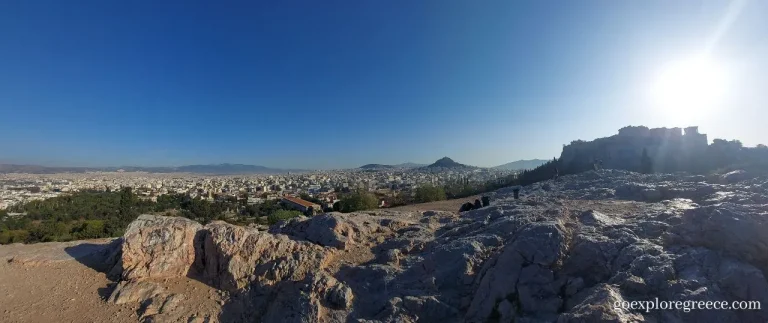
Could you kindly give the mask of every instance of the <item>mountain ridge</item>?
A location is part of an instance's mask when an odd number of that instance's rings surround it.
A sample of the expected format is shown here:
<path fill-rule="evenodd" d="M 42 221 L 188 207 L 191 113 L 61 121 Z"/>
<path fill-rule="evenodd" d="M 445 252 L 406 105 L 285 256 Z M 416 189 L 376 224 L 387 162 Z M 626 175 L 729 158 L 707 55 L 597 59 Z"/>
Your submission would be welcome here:
<path fill-rule="evenodd" d="M 26 164 L 0 164 L 0 173 L 20 173 L 41 174 L 64 173 L 109 172 L 125 171 L 130 172 L 167 173 L 187 173 L 204 174 L 225 175 L 248 174 L 258 174 L 281 173 L 307 171 L 296 169 L 285 169 L 273 168 L 257 165 L 223 163 L 219 164 L 202 164 L 162 167 L 142 166 L 98 167 L 74 167 L 46 166 Z"/>

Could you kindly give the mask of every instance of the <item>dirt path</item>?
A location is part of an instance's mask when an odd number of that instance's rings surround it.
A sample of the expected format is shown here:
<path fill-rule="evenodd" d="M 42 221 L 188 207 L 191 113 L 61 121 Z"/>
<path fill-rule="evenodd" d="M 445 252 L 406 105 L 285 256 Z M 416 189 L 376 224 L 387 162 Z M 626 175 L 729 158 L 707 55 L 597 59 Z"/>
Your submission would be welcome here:
<path fill-rule="evenodd" d="M 458 212 L 462 205 L 467 202 L 473 202 L 474 204 L 475 199 L 480 199 L 482 195 L 476 195 L 468 197 L 457 199 L 440 201 L 417 204 L 401 206 L 390 208 L 387 210 L 400 211 L 426 211 L 430 210 L 441 211 Z"/>
<path fill-rule="evenodd" d="M 0 246 L 0 322 L 137 322 L 139 318 L 137 313 L 139 304 L 126 304 L 118 305 L 105 302 L 114 283 L 108 279 L 105 274 L 90 267 L 84 263 L 83 257 L 104 247 L 111 240 L 93 240 L 59 243 L 43 243 L 26 245 L 18 244 Z M 196 280 L 182 278 L 165 282 L 165 286 L 172 292 L 184 294 L 191 305 L 189 315 L 196 314 L 217 318 L 220 298 L 216 290 Z"/>

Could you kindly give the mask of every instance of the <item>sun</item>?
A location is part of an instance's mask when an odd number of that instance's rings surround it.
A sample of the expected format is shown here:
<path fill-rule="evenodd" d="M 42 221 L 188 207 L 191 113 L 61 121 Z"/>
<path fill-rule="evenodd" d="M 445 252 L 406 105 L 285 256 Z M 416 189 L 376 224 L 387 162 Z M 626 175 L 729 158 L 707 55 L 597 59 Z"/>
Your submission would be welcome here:
<path fill-rule="evenodd" d="M 689 121 L 693 116 L 700 116 L 709 112 L 721 103 L 726 93 L 726 74 L 724 68 L 712 59 L 704 57 L 700 57 L 672 64 L 662 70 L 653 85 L 651 94 L 655 105 L 668 121 L 677 122 Z"/>

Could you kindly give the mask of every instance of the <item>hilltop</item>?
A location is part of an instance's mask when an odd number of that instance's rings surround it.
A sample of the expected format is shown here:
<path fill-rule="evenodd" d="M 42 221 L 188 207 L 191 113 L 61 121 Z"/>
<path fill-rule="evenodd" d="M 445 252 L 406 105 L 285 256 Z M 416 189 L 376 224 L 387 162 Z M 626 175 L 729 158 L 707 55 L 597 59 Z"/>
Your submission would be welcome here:
<path fill-rule="evenodd" d="M 634 300 L 686 301 L 768 301 L 768 284 L 763 273 L 768 270 L 768 227 L 761 214 L 768 212 L 768 177 L 743 171 L 709 176 L 657 174 L 645 175 L 625 171 L 602 170 L 561 177 L 524 187 L 520 199 L 514 199 L 510 187 L 488 193 L 492 206 L 466 212 L 381 210 L 343 214 L 334 212 L 307 218 L 297 218 L 266 227 L 242 227 L 217 221 L 205 225 L 183 218 L 143 215 L 130 225 L 122 238 L 109 243 L 79 242 L 0 246 L 0 283 L 5 291 L 32 291 L 36 303 L 61 304 L 67 298 L 66 312 L 38 311 L 24 303 L 32 300 L 20 292 L 0 297 L 5 309 L 0 320 L 35 317 L 76 319 L 74 314 L 82 312 L 90 319 L 116 321 L 263 322 L 447 322 L 639 322 L 644 321 L 707 322 L 768 321 L 768 309 L 733 311 L 628 311 L 614 308 L 613 303 Z M 115 282 L 98 289 L 106 280 L 97 278 L 90 268 L 101 271 Z M 74 277 L 88 277 L 97 284 L 67 284 Z M 47 279 L 33 279 L 31 273 Z M 106 302 L 97 300 L 101 292 Z"/>
<path fill-rule="evenodd" d="M 470 166 L 458 163 L 452 160 L 452 159 L 448 157 L 444 157 L 439 159 L 433 163 L 422 168 L 432 169 L 437 168 L 445 168 L 449 169 L 454 168 L 475 168 L 472 166 Z"/>

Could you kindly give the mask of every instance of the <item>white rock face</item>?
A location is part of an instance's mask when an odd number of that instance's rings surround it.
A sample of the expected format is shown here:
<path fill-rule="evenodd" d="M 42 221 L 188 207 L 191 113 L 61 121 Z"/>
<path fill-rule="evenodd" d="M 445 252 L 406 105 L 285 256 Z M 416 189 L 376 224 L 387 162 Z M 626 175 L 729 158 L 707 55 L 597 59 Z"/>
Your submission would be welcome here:
<path fill-rule="evenodd" d="M 122 278 L 126 280 L 135 280 L 145 278 L 162 278 L 186 276 L 195 259 L 195 238 L 202 226 L 198 223 L 184 218 L 142 215 L 129 225 L 123 237 L 122 254 L 122 263 L 123 269 Z"/>
<path fill-rule="evenodd" d="M 203 226 L 186 219 L 142 216 L 128 228 L 122 250 L 123 280 L 110 298 L 113 302 L 148 302 L 148 317 L 159 317 L 165 307 L 172 309 L 185 301 L 182 296 L 174 297 L 144 283 L 155 278 L 191 275 L 231 294 L 218 321 L 311 322 L 601 322 L 768 322 L 768 309 L 737 311 L 625 311 L 612 306 L 617 301 L 647 300 L 684 301 L 758 301 L 768 305 L 768 283 L 763 275 L 768 269 L 768 178 L 754 174 L 724 183 L 720 176 L 711 177 L 672 175 L 643 175 L 629 172 L 605 170 L 569 176 L 525 187 L 516 201 L 510 187 L 490 193 L 492 206 L 461 213 L 376 211 L 347 214 L 333 213 L 287 221 L 263 231 L 216 222 Z"/>

